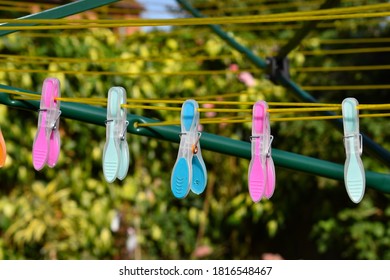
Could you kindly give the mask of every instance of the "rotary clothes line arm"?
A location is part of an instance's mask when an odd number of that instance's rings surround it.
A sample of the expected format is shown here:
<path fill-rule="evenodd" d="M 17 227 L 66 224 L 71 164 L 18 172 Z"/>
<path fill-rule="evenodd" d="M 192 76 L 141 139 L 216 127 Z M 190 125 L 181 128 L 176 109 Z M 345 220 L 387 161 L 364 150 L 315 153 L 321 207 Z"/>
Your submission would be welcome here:
<path fill-rule="evenodd" d="M 242 45 L 226 32 L 218 25 L 209 25 L 210 29 L 229 45 L 242 54 L 259 69 L 267 69 L 268 65 L 267 61 L 256 55 L 248 48 Z M 317 103 L 318 101 L 311 95 L 300 87 L 279 69 L 276 69 L 275 76 L 272 78 L 290 91 L 301 100 L 305 102 Z M 375 142 L 364 134 L 362 134 L 362 138 L 365 148 L 365 150 L 380 160 L 388 166 L 390 166 L 390 152 Z M 197 9 L 193 8 L 189 2 L 185 0 L 176 0 L 182 7 L 195 17 L 201 18 L 203 16 Z M 332 122 L 341 132 L 343 128 L 342 121 L 338 120 L 332 120 Z M 333 112 L 325 112 L 329 115 L 333 115 Z"/>

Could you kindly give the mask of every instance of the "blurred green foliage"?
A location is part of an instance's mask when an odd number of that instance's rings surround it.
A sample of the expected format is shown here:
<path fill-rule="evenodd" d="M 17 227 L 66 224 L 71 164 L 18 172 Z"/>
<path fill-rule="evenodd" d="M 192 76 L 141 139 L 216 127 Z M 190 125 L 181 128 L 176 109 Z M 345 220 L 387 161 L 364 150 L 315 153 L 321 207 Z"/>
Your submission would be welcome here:
<path fill-rule="evenodd" d="M 202 150 L 208 172 L 209 181 L 205 193 L 199 196 L 192 194 L 182 200 L 175 199 L 170 190 L 170 176 L 179 145 L 128 134 L 131 162 L 128 175 L 122 182 L 106 183 L 103 176 L 101 164 L 106 128 L 61 118 L 60 130 L 62 142 L 60 159 L 57 167 L 36 172 L 32 167 L 31 149 L 36 130 L 37 113 L 12 109 L 0 105 L 0 124 L 7 146 L 8 155 L 6 166 L 0 170 L 0 259 L 259 259 L 267 252 L 277 253 L 287 259 L 390 259 L 390 196 L 368 189 L 362 203 L 355 205 L 349 201 L 343 183 L 277 167 L 276 191 L 272 199 L 254 203 L 250 199 L 247 189 L 248 160 Z M 242 69 L 252 67 L 244 58 L 208 31 L 197 31 L 192 28 L 181 28 L 185 31 L 170 37 L 155 31 L 146 36 L 141 33 L 125 38 L 108 29 L 96 29 L 81 34 L 59 33 L 54 38 L 25 37 L 22 33 L 0 38 L 1 53 L 36 56 L 104 58 L 115 57 L 165 57 L 165 62 L 151 62 L 143 61 L 102 64 L 51 63 L 47 65 L 0 61 L 1 68 L 141 72 L 153 71 L 168 72 L 209 69 L 222 70 L 235 63 Z M 263 74 L 254 74 L 255 85 L 249 86 L 240 81 L 237 74 L 202 76 L 98 76 L 66 75 L 60 73 L 51 75 L 61 80 L 62 97 L 105 97 L 111 86 L 122 86 L 128 91 L 128 98 L 158 98 L 195 97 L 245 91 L 250 94 L 240 96 L 239 101 L 296 101 L 289 93 L 265 79 Z M 340 163 L 344 162 L 344 150 L 342 136 L 330 123 L 321 121 L 306 122 L 299 121 L 290 123 L 273 123 L 271 129 L 275 138 L 272 147 Z M 331 32 L 318 34 L 306 41 L 290 57 L 292 66 L 333 64 L 338 65 L 352 59 L 305 57 L 299 49 L 320 49 L 319 38 L 348 37 L 345 29 L 336 29 Z M 274 52 L 278 39 L 287 38 L 293 34 L 293 30 L 284 30 L 279 33 L 239 32 L 230 34 L 247 46 L 253 38 L 267 38 L 271 43 L 259 42 L 252 49 L 267 54 Z M 0 83 L 39 92 L 46 74 L 0 72 Z M 216 124 L 203 126 L 205 131 L 249 142 L 251 130 L 250 123 L 244 124 Z M 389 123 L 383 119 L 366 119 L 361 122 L 361 130 L 389 150 Z M 303 84 L 336 84 L 344 81 L 346 76 L 304 75 L 292 72 L 292 78 Z M 132 113 L 165 120 L 179 119 L 177 112 L 134 109 Z M 190 55 L 229 55 L 228 59 L 198 62 L 179 60 Z M 388 168 L 364 153 L 363 159 L 366 167 L 373 171 L 389 172 Z M 315 96 L 324 102 L 337 102 L 354 93 L 346 92 Z M 384 92 L 370 102 L 386 102 Z M 370 77 L 370 82 L 380 84 L 379 77 Z M 369 29 L 358 35 L 368 36 L 372 33 Z M 197 53 L 185 51 L 198 47 Z M 389 33 L 385 28 L 378 37 Z M 370 58 L 378 61 L 380 55 Z M 349 77 L 352 84 L 355 77 Z"/>

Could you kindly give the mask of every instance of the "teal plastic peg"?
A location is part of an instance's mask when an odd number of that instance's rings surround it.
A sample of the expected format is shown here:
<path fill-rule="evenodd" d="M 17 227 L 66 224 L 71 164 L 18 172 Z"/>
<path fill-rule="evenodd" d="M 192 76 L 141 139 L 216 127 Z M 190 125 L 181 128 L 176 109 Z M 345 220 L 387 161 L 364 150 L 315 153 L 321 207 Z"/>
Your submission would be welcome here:
<path fill-rule="evenodd" d="M 342 109 L 344 133 L 344 142 L 346 153 L 346 159 L 344 167 L 344 179 L 347 192 L 351 200 L 355 203 L 359 203 L 363 198 L 365 190 L 365 172 L 361 157 L 363 144 L 361 135 L 359 131 L 359 122 L 358 101 L 354 98 L 346 98 L 342 103 Z"/>

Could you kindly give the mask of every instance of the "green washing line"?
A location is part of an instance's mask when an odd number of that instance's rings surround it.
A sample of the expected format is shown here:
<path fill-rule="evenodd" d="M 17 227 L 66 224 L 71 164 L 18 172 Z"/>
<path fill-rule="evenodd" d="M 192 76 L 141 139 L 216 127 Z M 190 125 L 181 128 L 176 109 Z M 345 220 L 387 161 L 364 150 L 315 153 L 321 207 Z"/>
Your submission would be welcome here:
<path fill-rule="evenodd" d="M 344 166 L 342 165 L 289 152 L 276 149 L 272 149 L 272 156 L 274 161 L 277 166 L 338 180 L 344 180 Z M 200 141 L 202 149 L 239 157 L 249 159 L 251 158 L 251 146 L 250 142 L 235 140 L 209 133 L 203 132 Z M 178 143 L 180 142 L 179 134 L 180 130 L 180 126 L 175 126 L 135 127 L 134 123 L 145 123 L 156 122 L 156 120 L 132 114 L 128 114 L 127 119 L 129 123 L 127 131 L 132 134 L 156 138 L 162 140 Z M 61 102 L 61 117 L 72 119 L 101 126 L 105 126 L 106 114 L 106 108 L 73 103 Z M 12 107 L 20 109 L 39 110 L 39 101 L 28 101 L 12 100 L 9 95 L 1 91 L 1 89 L 12 90 L 31 93 L 33 92 L 3 85 L 0 85 L 0 103 Z M 390 193 L 390 175 L 366 171 L 366 182 L 367 186 L 379 191 L 386 193 Z M 342 138 L 340 138 L 340 146 L 342 143 Z"/>
<path fill-rule="evenodd" d="M 82 0 L 74 2 L 37 13 L 22 17 L 19 19 L 54 19 L 66 17 L 72 15 L 96 8 L 116 2 L 120 0 Z M 4 30 L 0 32 L 0 36 L 8 35 L 18 30 Z M 11 24 L 5 23 L 7 24 L 1 24 L 1 26 L 19 26 L 16 24 Z M 32 26 L 37 24 L 20 24 L 26 26 Z"/>
<path fill-rule="evenodd" d="M 237 42 L 237 41 L 225 32 L 217 25 L 208 25 L 218 36 L 235 49 L 246 56 L 255 66 L 261 69 L 266 69 L 268 65 L 266 61 L 252 52 L 251 50 Z M 362 134 L 364 149 L 371 155 L 377 158 L 390 167 L 390 152 L 379 145 L 371 139 L 364 134 Z M 291 80 L 281 75 L 277 78 L 282 85 L 293 92 L 299 99 L 305 102 L 317 103 L 318 101 L 312 96 L 307 92 L 303 90 L 295 83 Z M 194 8 L 185 0 L 176 0 L 180 5 L 194 16 L 197 17 L 204 17 L 198 10 Z M 343 126 L 342 121 L 338 120 L 331 120 L 332 123 L 335 124 L 338 129 L 342 131 Z M 333 112 L 324 112 L 324 114 L 333 115 Z"/>

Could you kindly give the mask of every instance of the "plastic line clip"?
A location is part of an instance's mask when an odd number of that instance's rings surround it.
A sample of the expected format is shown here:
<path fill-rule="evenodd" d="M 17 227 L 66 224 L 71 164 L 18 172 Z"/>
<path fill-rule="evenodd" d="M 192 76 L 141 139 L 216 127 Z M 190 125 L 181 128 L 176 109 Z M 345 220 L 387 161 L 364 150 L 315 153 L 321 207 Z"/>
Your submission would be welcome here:
<path fill-rule="evenodd" d="M 258 202 L 264 197 L 269 199 L 273 195 L 275 187 L 275 168 L 271 153 L 271 145 L 273 138 L 270 131 L 270 126 L 268 108 L 267 102 L 263 101 L 258 101 L 253 105 L 252 126 L 252 136 L 250 137 L 251 143 L 251 159 L 248 172 L 248 185 L 250 196 L 254 202 Z"/>
<path fill-rule="evenodd" d="M 266 60 L 267 65 L 266 70 L 266 77 L 270 80 L 275 84 L 280 84 L 280 78 L 283 77 L 288 80 L 290 80 L 289 65 L 289 61 L 287 57 L 279 58 L 281 57 L 267 57 Z"/>
<path fill-rule="evenodd" d="M 344 177 L 345 185 L 349 198 L 355 203 L 359 203 L 363 198 L 365 190 L 365 172 L 361 157 L 363 149 L 362 137 L 359 131 L 359 113 L 357 107 L 359 102 L 354 98 L 345 98 L 342 103 L 343 126 L 344 130 L 344 143 L 346 154 L 346 159 L 344 167 Z"/>
<path fill-rule="evenodd" d="M 58 161 L 60 150 L 60 144 L 59 121 L 61 113 L 60 108 L 60 101 L 55 99 L 60 96 L 60 83 L 58 79 L 54 78 L 48 78 L 44 80 L 41 97 L 37 132 L 33 144 L 32 155 L 34 168 L 39 171 L 47 164 L 51 168 L 55 166 Z"/>
<path fill-rule="evenodd" d="M 200 132 L 198 131 L 199 121 L 198 103 L 194 100 L 187 100 L 182 104 L 181 115 L 181 125 L 180 142 L 178 154 L 171 176 L 171 189 L 175 197 L 180 199 L 186 197 L 190 190 L 196 194 L 200 194 L 205 190 L 207 183 L 207 173 L 205 164 L 202 157 L 199 139 L 201 136 Z"/>
<path fill-rule="evenodd" d="M 130 160 L 129 148 L 126 140 L 127 132 L 127 127 L 129 123 L 127 120 L 127 109 L 120 106 L 127 103 L 126 90 L 121 87 L 113 87 L 109 90 L 108 97 L 106 127 L 106 142 L 104 147 L 102 163 L 104 176 L 107 182 L 113 182 L 116 178 L 123 180 L 126 176 L 128 171 Z"/>

